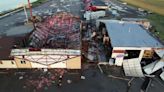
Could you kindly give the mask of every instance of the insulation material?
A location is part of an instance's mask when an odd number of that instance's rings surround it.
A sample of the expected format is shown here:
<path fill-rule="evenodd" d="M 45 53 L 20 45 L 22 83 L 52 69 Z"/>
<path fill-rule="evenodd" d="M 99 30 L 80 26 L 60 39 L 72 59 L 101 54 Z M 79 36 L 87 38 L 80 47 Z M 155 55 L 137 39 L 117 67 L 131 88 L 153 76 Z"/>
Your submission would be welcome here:
<path fill-rule="evenodd" d="M 160 61 L 156 61 L 143 67 L 143 68 L 145 72 L 145 73 L 150 74 L 151 74 L 160 69 L 163 67 L 164 67 L 164 61 L 162 61 L 162 58 Z"/>
<path fill-rule="evenodd" d="M 141 67 L 140 60 L 138 59 L 127 59 L 129 60 L 124 60 L 123 63 L 123 68 L 126 76 L 130 76 L 139 77 L 144 77 Z"/>

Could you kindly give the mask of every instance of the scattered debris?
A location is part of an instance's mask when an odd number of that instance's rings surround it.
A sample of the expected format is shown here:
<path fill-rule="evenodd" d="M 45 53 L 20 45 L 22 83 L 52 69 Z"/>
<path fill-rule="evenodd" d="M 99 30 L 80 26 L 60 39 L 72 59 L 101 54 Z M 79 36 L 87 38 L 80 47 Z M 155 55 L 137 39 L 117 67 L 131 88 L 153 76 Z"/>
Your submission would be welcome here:
<path fill-rule="evenodd" d="M 105 73 L 104 72 L 99 64 L 97 65 L 101 73 Z"/>
<path fill-rule="evenodd" d="M 54 70 L 49 70 L 46 72 L 43 70 L 35 70 L 29 73 L 26 73 L 24 76 L 25 83 L 25 87 L 35 88 L 33 89 L 36 90 L 38 92 L 38 91 L 43 89 L 45 90 L 49 89 L 47 88 L 50 87 L 50 86 L 55 84 L 61 86 L 62 84 L 62 76 L 67 72 L 63 69 L 52 69 Z M 23 77 L 21 76 L 20 78 L 22 79 Z M 56 84 L 57 83 L 59 84 Z"/>
<path fill-rule="evenodd" d="M 84 80 L 85 80 L 85 76 L 81 76 L 81 79 Z"/>
<path fill-rule="evenodd" d="M 73 82 L 71 80 L 67 80 L 68 85 L 69 84 Z"/>
<path fill-rule="evenodd" d="M 123 78 L 121 77 L 117 77 L 112 75 L 108 75 L 108 77 L 109 77 L 122 80 L 130 81 L 130 79 Z"/>
<path fill-rule="evenodd" d="M 22 80 L 23 78 L 23 76 L 21 76 L 20 75 L 19 80 Z"/>
<path fill-rule="evenodd" d="M 164 82 L 164 73 L 163 71 L 160 75 L 161 78 Z"/>
<path fill-rule="evenodd" d="M 144 71 L 148 74 L 151 74 L 160 69 L 164 67 L 164 61 L 163 63 L 162 58 L 160 61 L 156 61 L 143 67 Z"/>

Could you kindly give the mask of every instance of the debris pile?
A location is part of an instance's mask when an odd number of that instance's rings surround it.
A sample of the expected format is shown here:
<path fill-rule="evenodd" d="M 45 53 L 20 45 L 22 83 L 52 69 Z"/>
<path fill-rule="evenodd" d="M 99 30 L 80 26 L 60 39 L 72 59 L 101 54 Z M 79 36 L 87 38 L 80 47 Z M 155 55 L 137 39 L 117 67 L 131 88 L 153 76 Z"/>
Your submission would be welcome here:
<path fill-rule="evenodd" d="M 61 13 L 58 13 L 53 16 L 48 17 L 42 22 L 36 24 L 36 30 L 31 34 L 30 39 L 30 44 L 29 42 L 30 47 L 41 48 L 43 47 L 48 48 L 62 48 L 75 49 L 79 49 L 80 47 L 80 22 L 79 17 L 75 16 L 72 15 L 72 14 L 64 12 L 59 12 Z"/>
<path fill-rule="evenodd" d="M 25 79 L 25 84 L 24 88 L 28 88 L 27 87 L 31 89 L 36 90 L 38 92 L 44 89 L 44 90 L 49 89 L 47 88 L 53 85 L 58 85 L 60 77 L 59 79 L 59 76 L 63 76 L 67 71 L 63 69 L 53 69 L 51 70 L 50 70 L 46 72 L 45 72 L 41 70 L 36 70 L 29 73 L 25 74 L 22 76 L 20 77 L 24 77 L 20 79 L 24 79 L 23 78 Z"/>

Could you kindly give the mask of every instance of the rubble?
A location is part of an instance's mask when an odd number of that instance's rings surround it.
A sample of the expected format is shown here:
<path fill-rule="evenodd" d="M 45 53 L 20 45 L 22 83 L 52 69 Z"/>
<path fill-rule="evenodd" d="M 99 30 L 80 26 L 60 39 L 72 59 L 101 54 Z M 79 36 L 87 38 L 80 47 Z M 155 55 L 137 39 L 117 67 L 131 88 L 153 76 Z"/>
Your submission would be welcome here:
<path fill-rule="evenodd" d="M 85 80 L 85 76 L 81 76 L 81 79 L 84 80 Z"/>
<path fill-rule="evenodd" d="M 30 41 L 29 45 L 32 47 L 39 48 L 45 47 L 46 48 L 62 48 L 75 49 L 79 49 L 80 47 L 80 22 L 79 17 L 75 16 L 72 15 L 72 14 L 65 12 L 59 12 L 53 16 L 47 17 L 44 21 L 40 23 L 36 23 L 35 26 L 36 26 L 36 30 L 31 34 L 29 41 Z"/>
<path fill-rule="evenodd" d="M 160 75 L 161 78 L 164 82 L 164 73 L 163 71 Z"/>
<path fill-rule="evenodd" d="M 61 76 L 63 76 L 67 71 L 63 69 L 58 69 L 48 70 L 46 73 L 44 70 L 40 70 L 41 69 L 37 70 L 33 70 L 35 71 L 25 73 L 22 77 L 22 75 L 18 78 L 24 80 L 25 82 L 23 83 L 25 83 L 23 87 L 24 88 L 31 88 L 29 89 L 33 88 L 33 90 L 36 90 L 34 91 L 39 92 L 44 89 L 44 90 L 48 89 L 48 87 L 52 86 L 50 85 L 54 85 L 56 84 L 57 86 L 57 82 L 58 84 L 60 80 L 61 82 L 60 77 Z"/>
<path fill-rule="evenodd" d="M 67 82 L 69 85 L 72 81 L 71 80 L 67 80 Z"/>

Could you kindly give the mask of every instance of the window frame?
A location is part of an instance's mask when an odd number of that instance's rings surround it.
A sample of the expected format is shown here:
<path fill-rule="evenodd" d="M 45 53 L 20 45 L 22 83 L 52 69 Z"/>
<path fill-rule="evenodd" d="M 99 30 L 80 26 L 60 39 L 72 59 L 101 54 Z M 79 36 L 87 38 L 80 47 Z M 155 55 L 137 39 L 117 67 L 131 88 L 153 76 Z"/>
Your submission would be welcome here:
<path fill-rule="evenodd" d="M 123 60 L 124 58 L 124 60 L 131 59 L 139 58 L 141 51 L 142 50 L 125 50 L 124 56 Z M 137 53 L 132 53 L 135 52 Z M 136 55 L 135 56 L 135 54 L 136 54 Z"/>

